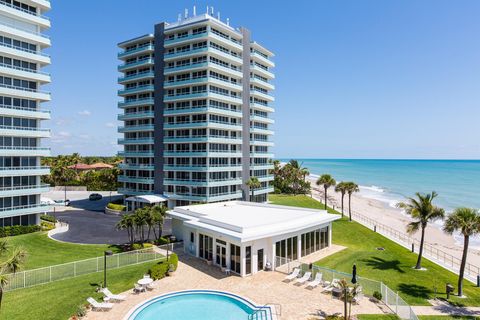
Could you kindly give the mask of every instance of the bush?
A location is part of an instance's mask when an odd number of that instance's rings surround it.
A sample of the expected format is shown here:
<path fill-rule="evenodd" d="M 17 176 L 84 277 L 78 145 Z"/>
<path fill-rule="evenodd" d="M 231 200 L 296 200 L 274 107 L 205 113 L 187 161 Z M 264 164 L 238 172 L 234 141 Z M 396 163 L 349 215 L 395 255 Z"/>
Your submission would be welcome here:
<path fill-rule="evenodd" d="M 373 297 L 378 300 L 381 301 L 382 299 L 382 294 L 380 292 L 376 291 L 373 292 Z"/>
<path fill-rule="evenodd" d="M 52 223 L 44 221 L 43 222 L 42 220 L 41 225 L 43 231 L 47 231 L 51 230 L 55 228 L 55 225 Z"/>
<path fill-rule="evenodd" d="M 29 225 L 25 226 L 21 225 L 14 225 L 16 226 L 11 226 L 1 227 L 0 230 L 0 237 L 14 236 L 18 235 L 31 233 L 41 231 L 41 226 L 37 225 Z"/>
<path fill-rule="evenodd" d="M 53 223 L 56 223 L 57 221 L 57 220 L 54 215 L 42 214 L 44 215 L 40 215 L 40 219 L 46 221 Z"/>
<path fill-rule="evenodd" d="M 156 241 L 157 245 L 163 245 L 169 243 L 169 240 L 165 237 L 161 237 Z"/>
<path fill-rule="evenodd" d="M 163 261 L 160 262 L 155 265 L 149 269 L 148 273 L 151 277 L 152 279 L 156 280 L 161 279 L 165 277 L 169 271 L 171 272 L 176 270 L 178 265 L 178 256 L 174 253 L 172 253 L 169 258 L 169 260 Z"/>
<path fill-rule="evenodd" d="M 87 312 L 87 310 L 85 306 L 83 305 L 79 305 L 77 308 L 75 315 L 80 318 L 85 316 Z"/>
<path fill-rule="evenodd" d="M 154 247 L 153 246 L 151 243 L 134 243 L 131 248 L 131 250 L 138 250 L 142 249 Z"/>
<path fill-rule="evenodd" d="M 120 211 L 124 211 L 126 210 L 126 206 L 122 204 L 110 203 L 107 204 L 107 208 L 108 208 L 112 210 Z"/>

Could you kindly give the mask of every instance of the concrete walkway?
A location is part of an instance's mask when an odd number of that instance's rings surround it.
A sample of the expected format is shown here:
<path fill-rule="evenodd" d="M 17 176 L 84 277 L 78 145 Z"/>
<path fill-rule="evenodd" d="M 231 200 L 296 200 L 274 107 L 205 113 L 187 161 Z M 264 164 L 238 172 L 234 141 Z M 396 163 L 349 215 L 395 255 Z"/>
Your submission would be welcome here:
<path fill-rule="evenodd" d="M 263 271 L 249 277 L 243 278 L 233 275 L 227 276 L 214 266 L 209 266 L 206 262 L 196 258 L 182 255 L 177 270 L 172 277 L 167 277 L 158 281 L 154 290 L 146 293 L 134 294 L 130 291 L 126 292 L 127 300 L 123 302 L 116 304 L 110 312 L 99 312 L 89 311 L 84 320 L 120 320 L 136 305 L 155 296 L 176 291 L 192 289 L 208 289 L 225 291 L 237 294 L 251 300 L 258 305 L 271 304 L 280 304 L 282 313 L 280 320 L 289 319 L 293 320 L 320 319 L 318 316 L 321 311 L 331 314 L 343 311 L 343 302 L 337 299 L 332 298 L 330 294 L 323 293 L 321 288 L 310 290 L 302 286 L 297 286 L 292 283 L 283 282 L 285 275 L 278 272 L 267 272 Z M 381 308 L 364 297 L 359 304 L 352 307 L 352 314 L 384 314 Z"/>
<path fill-rule="evenodd" d="M 428 300 L 433 305 L 429 306 L 411 306 L 416 315 L 420 315 L 421 316 L 425 315 L 440 316 L 475 316 L 480 317 L 480 307 L 459 307 L 453 306 L 449 304 L 444 301 L 435 299 L 436 300 Z"/>

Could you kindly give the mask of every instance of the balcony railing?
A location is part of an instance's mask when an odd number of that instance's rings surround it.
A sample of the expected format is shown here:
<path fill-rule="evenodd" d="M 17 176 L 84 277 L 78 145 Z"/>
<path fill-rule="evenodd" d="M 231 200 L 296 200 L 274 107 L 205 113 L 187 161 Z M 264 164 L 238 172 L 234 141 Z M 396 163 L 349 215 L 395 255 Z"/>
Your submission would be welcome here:
<path fill-rule="evenodd" d="M 49 206 L 48 204 L 29 204 L 31 205 L 26 205 L 10 207 L 6 207 L 0 208 L 0 212 L 10 211 L 27 209 L 38 208 L 45 208 Z"/>
<path fill-rule="evenodd" d="M 12 126 L 0 125 L 0 129 L 15 130 L 33 131 L 38 132 L 50 132 L 50 129 L 42 128 L 21 127 L 17 126 Z"/>
<path fill-rule="evenodd" d="M 42 18 L 48 20 L 50 20 L 50 18 L 46 16 L 39 14 L 36 12 L 31 11 L 17 6 L 15 6 L 9 3 L 4 2 L 0 2 L 0 5 L 6 6 L 12 8 L 16 10 L 18 10 L 31 15 Z"/>
<path fill-rule="evenodd" d="M 135 53 L 150 50 L 154 50 L 154 46 L 151 44 L 147 44 L 145 45 L 136 47 L 136 48 L 128 50 L 118 53 L 118 58 L 119 58 Z"/>
<path fill-rule="evenodd" d="M 36 112 L 46 113 L 50 114 L 51 112 L 52 111 L 48 110 L 35 109 L 24 107 L 9 105 L 0 104 L 0 108 L 3 108 L 17 110 L 25 111 Z"/>
<path fill-rule="evenodd" d="M 141 72 L 134 74 L 118 78 L 118 82 L 122 82 L 132 80 L 149 77 L 154 77 L 154 72 L 152 71 L 144 71 L 146 72 Z"/>
<path fill-rule="evenodd" d="M 3 171 L 18 171 L 35 170 L 47 170 L 51 168 L 48 166 L 27 166 L 23 167 L 21 166 L 19 167 L 0 167 L 0 172 Z"/>
<path fill-rule="evenodd" d="M 46 54 L 41 51 L 38 51 L 32 50 L 18 46 L 16 46 L 9 44 L 4 43 L 0 43 L 0 46 L 22 51 L 29 53 L 46 57 L 50 58 L 50 55 Z"/>
<path fill-rule="evenodd" d="M 26 29 L 26 28 L 19 27 L 15 25 L 11 24 L 1 21 L 0 24 L 1 25 L 15 29 L 23 32 L 30 33 L 30 34 L 42 37 L 46 39 L 50 39 L 50 37 L 40 32 L 38 32 Z"/>
<path fill-rule="evenodd" d="M 47 188 L 51 186 L 48 184 L 40 184 L 36 185 L 18 186 L 0 187 L 0 191 L 6 191 L 19 190 L 34 189 Z"/>
<path fill-rule="evenodd" d="M 26 72 L 50 76 L 50 73 L 48 73 L 40 71 L 27 68 L 20 67 L 16 66 L 10 64 L 0 63 L 0 67 L 4 67 L 6 68 L 13 69 Z"/>
<path fill-rule="evenodd" d="M 50 92 L 37 89 L 33 89 L 29 88 L 21 87 L 10 85 L 4 84 L 0 84 L 0 87 L 4 87 L 5 88 L 19 90 L 31 92 L 36 93 L 40 93 L 49 95 L 51 94 Z"/>
<path fill-rule="evenodd" d="M 153 64 L 154 62 L 154 60 L 150 58 L 146 58 L 146 59 L 139 60 L 132 62 L 126 63 L 118 66 L 118 70 L 120 71 L 131 67 L 134 67 L 146 64 Z"/>
<path fill-rule="evenodd" d="M 44 151 L 48 151 L 51 149 L 47 147 L 32 147 L 14 146 L 0 146 L 0 150 L 30 150 L 39 151 L 37 150 Z"/>
<path fill-rule="evenodd" d="M 119 102 L 118 105 L 120 107 L 124 107 L 134 105 L 149 104 L 153 104 L 154 102 L 154 98 L 152 97 L 150 98 L 134 99 L 122 102 Z"/>

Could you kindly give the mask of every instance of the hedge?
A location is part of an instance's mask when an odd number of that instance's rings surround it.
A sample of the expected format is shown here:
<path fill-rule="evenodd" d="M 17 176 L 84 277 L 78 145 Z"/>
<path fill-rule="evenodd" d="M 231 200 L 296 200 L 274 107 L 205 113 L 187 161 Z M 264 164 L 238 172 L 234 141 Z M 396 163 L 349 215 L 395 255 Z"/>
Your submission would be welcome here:
<path fill-rule="evenodd" d="M 40 215 L 40 219 L 43 220 L 53 223 L 56 223 L 57 221 L 57 220 L 53 215 L 43 214 L 44 215 Z"/>
<path fill-rule="evenodd" d="M 149 269 L 148 274 L 155 280 L 161 279 L 165 277 L 168 273 L 169 271 L 173 271 L 172 272 L 176 270 L 178 265 L 178 256 L 174 253 L 172 253 L 169 257 L 169 259 L 158 263 Z"/>
<path fill-rule="evenodd" d="M 12 226 L 0 227 L 0 237 L 14 236 L 24 234 L 30 233 L 37 232 L 42 230 L 41 226 L 37 225 L 29 225 L 25 226 L 21 225 L 14 225 L 16 226 Z"/>
<path fill-rule="evenodd" d="M 107 208 L 118 211 L 124 211 L 126 210 L 126 206 L 121 204 L 109 203 L 107 204 Z"/>

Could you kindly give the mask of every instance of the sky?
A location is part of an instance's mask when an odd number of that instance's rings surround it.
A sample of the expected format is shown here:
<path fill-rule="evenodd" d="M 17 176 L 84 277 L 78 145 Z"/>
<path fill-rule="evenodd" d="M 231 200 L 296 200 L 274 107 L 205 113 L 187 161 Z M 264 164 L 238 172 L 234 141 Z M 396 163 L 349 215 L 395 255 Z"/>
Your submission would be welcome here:
<path fill-rule="evenodd" d="M 195 5 L 198 13 L 203 13 L 208 5 L 220 12 L 223 22 L 228 17 L 232 26 L 249 28 L 254 39 L 275 53 L 275 123 L 274 150 L 276 158 L 375 158 L 480 159 L 480 18 L 480 1 L 333 0 L 329 1 L 245 1 L 84 0 L 80 1 L 51 0 L 52 9 L 49 13 L 53 26 L 48 32 L 52 39 L 52 46 L 48 51 L 52 57 L 52 65 L 48 68 L 52 75 L 52 102 L 45 106 L 52 110 L 52 120 L 43 125 L 52 129 L 52 138 L 45 142 L 55 155 L 77 152 L 83 155 L 112 155 L 117 152 L 118 100 L 117 43 L 141 35 L 153 32 L 154 24 L 164 21 L 175 22 L 180 12 Z"/>

